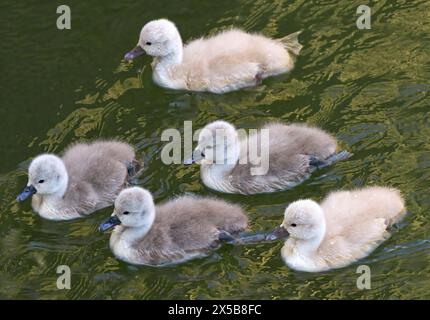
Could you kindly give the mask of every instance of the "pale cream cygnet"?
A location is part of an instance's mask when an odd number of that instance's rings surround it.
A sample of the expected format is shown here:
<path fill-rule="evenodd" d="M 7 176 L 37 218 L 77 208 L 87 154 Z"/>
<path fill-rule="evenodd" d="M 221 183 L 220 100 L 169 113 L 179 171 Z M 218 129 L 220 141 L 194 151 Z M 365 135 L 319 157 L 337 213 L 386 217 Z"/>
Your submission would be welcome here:
<path fill-rule="evenodd" d="M 281 251 L 282 258 L 289 267 L 296 270 L 310 272 L 317 272 L 344 267 L 368 255 L 389 236 L 389 228 L 406 214 L 403 198 L 397 189 L 382 187 L 369 187 L 350 191 L 338 191 L 330 194 L 319 204 L 311 200 L 300 200 L 292 203 L 286 208 L 284 220 L 281 227 L 290 234 Z"/>
<path fill-rule="evenodd" d="M 191 196 L 182 196 L 155 207 L 152 195 L 147 190 L 137 187 L 132 187 L 122 191 L 115 201 L 115 208 L 111 217 L 99 226 L 100 231 L 104 231 L 115 226 L 110 238 L 110 247 L 116 257 L 121 260 L 133 264 L 152 265 L 157 266 L 182 262 L 195 258 L 207 256 L 213 250 L 219 247 L 221 239 L 232 239 L 232 237 L 247 228 L 248 220 L 241 207 L 216 199 Z"/>
<path fill-rule="evenodd" d="M 251 34 L 238 29 L 231 29 L 206 38 L 200 38 L 192 41 L 184 46 L 180 35 L 174 23 L 166 19 L 149 21 L 141 30 L 137 46 L 125 55 L 125 60 L 131 60 L 142 54 L 146 54 L 155 57 L 152 64 L 153 72 L 153 80 L 159 85 L 166 88 L 196 91 L 207 91 L 217 93 L 223 93 L 243 88 L 257 85 L 265 78 L 288 72 L 294 67 L 293 54 L 298 56 L 301 46 L 297 39 L 299 32 L 280 39 L 271 39 L 259 34 Z"/>

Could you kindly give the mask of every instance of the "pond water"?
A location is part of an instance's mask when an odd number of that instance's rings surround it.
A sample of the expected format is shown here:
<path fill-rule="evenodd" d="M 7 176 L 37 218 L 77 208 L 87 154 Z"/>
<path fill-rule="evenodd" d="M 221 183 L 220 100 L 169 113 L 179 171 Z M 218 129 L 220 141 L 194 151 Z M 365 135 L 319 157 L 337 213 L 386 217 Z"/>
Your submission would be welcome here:
<path fill-rule="evenodd" d="M 0 5 L 0 19 L 3 23 L 0 33 L 0 120 L 2 136 L 0 143 L 0 298 L 56 299 L 171 299 L 249 298 L 254 299 L 412 299 L 430 298 L 430 224 L 429 220 L 430 154 L 430 1 L 373 1 L 371 30 L 359 30 L 356 25 L 358 1 L 270 1 L 266 0 L 166 1 L 66 1 L 72 12 L 72 29 L 60 31 L 56 27 L 56 4 L 3 0 Z M 43 152 L 60 152 L 72 141 L 90 140 L 98 137 L 123 139 L 134 145 L 146 161 L 146 169 L 139 183 L 152 191 L 157 202 L 188 192 L 204 195 L 214 195 L 242 205 L 249 215 L 252 230 L 270 229 L 279 224 L 286 205 L 299 198 L 322 199 L 330 190 L 371 185 L 389 185 L 400 189 L 405 196 L 409 214 L 392 236 L 367 258 L 346 268 L 314 274 L 289 270 L 279 257 L 282 242 L 244 246 L 226 245 L 209 257 L 174 266 L 160 268 L 132 266 L 117 260 L 108 248 L 109 234 L 96 232 L 98 225 L 113 210 L 109 208 L 84 219 L 66 222 L 49 222 L 32 213 L 30 202 L 19 204 L 14 200 L 27 181 L 26 169 L 32 157 Z M 160 141 L 161 132 L 168 128 L 183 129 L 183 121 L 192 120 L 195 130 L 216 119 L 226 119 L 241 128 L 254 128 L 269 120 L 300 121 L 321 127 L 335 135 L 344 147 L 355 154 L 352 158 L 316 173 L 307 181 L 293 190 L 267 195 L 246 196 L 217 194 L 201 184 L 198 166 L 164 165 L 160 160 L 160 152 L 165 143 Z M 123 54 L 135 45 L 141 26 L 148 21 L 160 17 L 167 17 L 176 23 L 184 40 L 236 26 L 277 38 L 303 29 L 300 40 L 304 47 L 293 71 L 288 75 L 266 80 L 259 87 L 222 95 L 166 90 L 155 85 L 151 78 L 150 58 L 145 57 L 128 64 L 122 62 Z M 56 285 L 58 265 L 69 265 L 72 271 L 71 290 L 59 290 Z M 371 290 L 357 290 L 357 266 L 367 264 L 372 272 Z"/>

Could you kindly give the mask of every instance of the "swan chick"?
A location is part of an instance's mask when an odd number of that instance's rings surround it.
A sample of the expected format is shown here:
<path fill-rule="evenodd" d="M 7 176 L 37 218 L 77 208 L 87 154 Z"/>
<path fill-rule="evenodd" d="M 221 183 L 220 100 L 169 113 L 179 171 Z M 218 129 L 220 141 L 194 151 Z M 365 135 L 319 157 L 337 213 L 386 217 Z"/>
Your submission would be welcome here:
<path fill-rule="evenodd" d="M 268 123 L 259 130 L 252 132 L 248 135 L 244 130 L 238 130 L 231 124 L 225 121 L 219 120 L 206 125 L 199 133 L 198 144 L 190 158 L 185 160 L 184 164 L 200 163 L 201 179 L 206 186 L 217 191 L 228 193 L 250 194 L 267 193 L 289 189 L 299 184 L 309 177 L 314 170 L 326 167 L 335 162 L 348 158 L 352 155 L 345 151 L 336 154 L 337 144 L 335 138 L 321 129 L 299 124 Z"/>
<path fill-rule="evenodd" d="M 129 183 L 131 178 L 136 177 L 141 171 L 141 164 L 135 157 L 134 149 L 125 142 L 113 141 L 96 141 L 92 143 L 76 143 L 69 147 L 61 158 L 53 154 L 42 154 L 33 159 L 28 170 L 28 181 L 27 185 L 17 198 L 18 203 L 32 197 L 32 207 L 41 217 L 52 220 L 67 220 L 82 217 L 112 204 L 118 193 Z"/>
<path fill-rule="evenodd" d="M 174 23 L 166 19 L 158 19 L 146 23 L 141 30 L 137 46 L 123 57 L 128 61 L 144 54 L 154 57 L 152 65 L 153 71 L 153 80 L 159 85 L 166 88 L 196 91 L 207 91 L 215 93 L 223 93 L 260 84 L 264 78 L 288 72 L 294 67 L 293 56 L 298 55 L 302 47 L 297 40 L 298 32 L 280 39 L 271 39 L 259 34 L 251 34 L 238 29 L 230 29 L 219 33 L 213 36 L 194 40 L 184 46 L 179 32 Z"/>
<path fill-rule="evenodd" d="M 388 229 L 405 215 L 404 201 L 399 191 L 395 189 L 382 187 L 370 187 L 351 191 L 338 191 L 332 193 L 322 201 L 321 205 L 312 200 L 299 200 L 292 203 L 285 209 L 285 216 L 281 226 L 289 235 L 281 251 L 282 258 L 289 267 L 296 270 L 310 272 L 319 272 L 344 267 L 367 256 L 389 236 Z"/>
<path fill-rule="evenodd" d="M 112 216 L 100 225 L 99 230 L 103 232 L 114 227 L 110 240 L 110 247 L 116 257 L 121 260 L 132 264 L 151 265 L 156 266 L 179 263 L 195 258 L 207 256 L 213 250 L 217 248 L 226 235 L 232 236 L 242 231 L 247 227 L 248 221 L 247 217 L 239 206 L 215 199 L 191 196 L 182 196 L 163 204 L 155 206 L 152 195 L 146 190 L 139 187 L 132 187 L 122 191 L 115 201 L 115 207 Z"/>

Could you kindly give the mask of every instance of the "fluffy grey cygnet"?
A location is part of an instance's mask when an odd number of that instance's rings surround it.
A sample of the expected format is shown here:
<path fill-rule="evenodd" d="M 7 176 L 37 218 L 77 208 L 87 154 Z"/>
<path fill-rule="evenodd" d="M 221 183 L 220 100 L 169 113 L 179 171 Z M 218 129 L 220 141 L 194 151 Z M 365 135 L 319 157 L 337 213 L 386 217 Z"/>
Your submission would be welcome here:
<path fill-rule="evenodd" d="M 267 193 L 289 189 L 299 184 L 309 177 L 315 169 L 325 167 L 337 161 L 348 158 L 351 154 L 345 151 L 336 153 L 337 143 L 335 138 L 321 129 L 303 124 L 294 124 L 286 125 L 282 123 L 268 123 L 257 132 L 248 136 L 240 137 L 235 127 L 230 123 L 223 121 L 215 121 L 204 127 L 199 134 L 198 144 L 193 153 L 192 158 L 185 160 L 184 164 L 199 163 L 202 181 L 208 188 L 227 193 L 250 194 Z M 259 146 L 260 153 L 267 152 L 267 171 L 263 174 L 253 174 L 253 169 L 257 165 L 252 161 L 250 145 Z M 267 142 L 262 135 L 264 128 L 269 133 Z M 260 145 L 267 148 L 260 148 Z"/>
<path fill-rule="evenodd" d="M 99 226 L 101 232 L 115 226 L 110 238 L 110 247 L 117 258 L 129 263 L 156 266 L 183 262 L 193 258 L 202 257 L 207 255 L 219 246 L 221 240 L 236 235 L 247 227 L 248 218 L 239 206 L 218 199 L 189 196 L 182 196 L 155 207 L 152 195 L 147 190 L 137 187 L 132 187 L 122 191 L 115 201 L 115 208 L 111 217 Z"/>
<path fill-rule="evenodd" d="M 69 147 L 61 158 L 52 154 L 43 154 L 36 157 L 31 163 L 28 170 L 28 185 L 16 200 L 23 201 L 32 196 L 32 207 L 41 217 L 52 220 L 67 220 L 82 217 L 102 208 L 112 205 L 117 195 L 127 184 L 130 178 L 137 175 L 143 165 L 136 158 L 134 148 L 125 142 L 113 141 L 96 141 L 92 143 L 76 143 Z"/>

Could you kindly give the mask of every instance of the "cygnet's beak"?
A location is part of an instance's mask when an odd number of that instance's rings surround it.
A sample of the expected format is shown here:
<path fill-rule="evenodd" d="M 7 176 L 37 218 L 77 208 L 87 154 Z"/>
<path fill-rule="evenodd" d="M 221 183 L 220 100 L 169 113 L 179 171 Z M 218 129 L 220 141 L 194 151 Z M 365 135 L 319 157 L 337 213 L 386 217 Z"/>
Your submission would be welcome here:
<path fill-rule="evenodd" d="M 127 62 L 128 61 L 135 59 L 135 58 L 144 54 L 146 54 L 145 50 L 139 45 L 138 44 L 135 48 L 125 54 L 124 58 Z"/>
<path fill-rule="evenodd" d="M 289 235 L 288 231 L 284 228 L 282 224 L 280 226 L 276 228 L 271 232 L 266 235 L 266 241 L 275 241 L 280 239 L 284 239 L 288 237 Z"/>
<path fill-rule="evenodd" d="M 23 202 L 24 201 L 36 193 L 37 193 L 37 191 L 35 187 L 32 185 L 28 185 L 30 186 L 26 186 L 22 192 L 18 195 L 16 200 L 19 202 Z"/>
<path fill-rule="evenodd" d="M 185 159 L 183 163 L 186 165 L 190 165 L 194 163 L 198 163 L 200 161 L 204 158 L 201 151 L 197 149 L 195 150 L 194 150 L 191 156 Z"/>
<path fill-rule="evenodd" d="M 101 232 L 103 232 L 112 228 L 117 225 L 119 225 L 122 223 L 116 215 L 112 215 L 109 219 L 105 220 L 101 225 L 100 223 L 99 230 Z"/>

